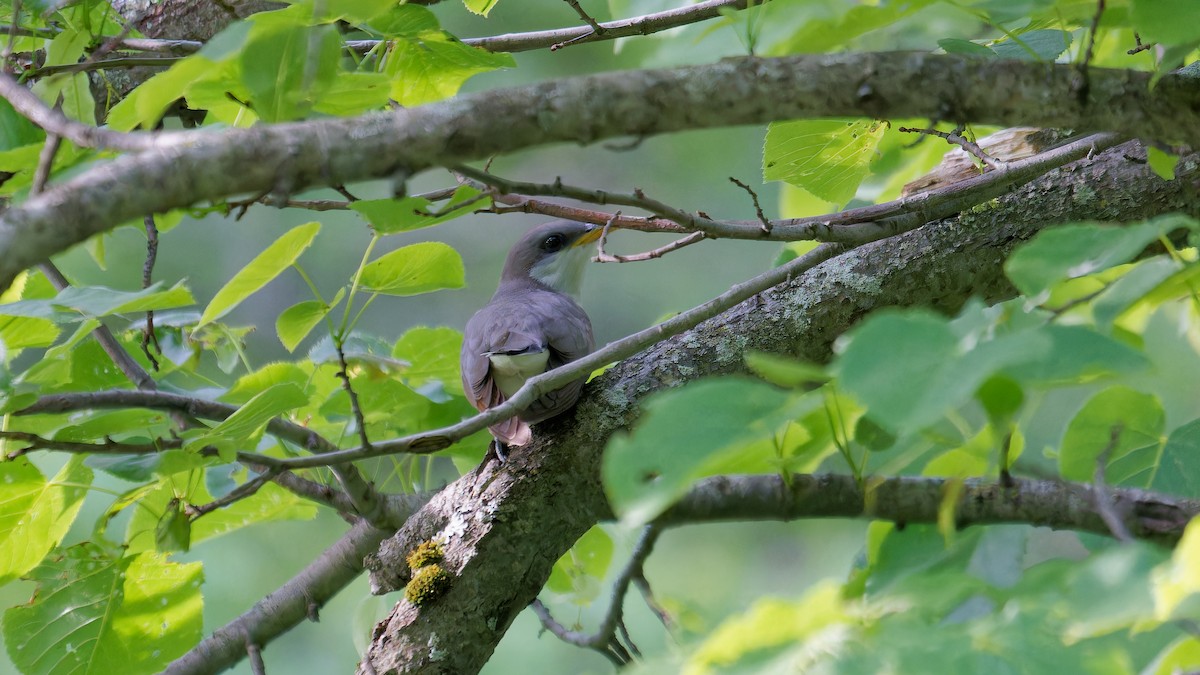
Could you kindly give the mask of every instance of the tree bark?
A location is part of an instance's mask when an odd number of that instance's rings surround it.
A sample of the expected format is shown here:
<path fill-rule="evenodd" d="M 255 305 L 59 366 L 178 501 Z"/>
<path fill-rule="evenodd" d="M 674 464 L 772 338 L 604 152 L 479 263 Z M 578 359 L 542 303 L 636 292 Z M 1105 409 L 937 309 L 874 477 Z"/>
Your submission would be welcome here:
<path fill-rule="evenodd" d="M 315 186 L 340 185 L 373 178 L 392 178 L 399 186 L 417 171 L 558 142 L 588 143 L 625 134 L 640 137 L 686 130 L 825 116 L 914 117 L 1005 125 L 1028 125 L 1114 131 L 1145 138 L 1200 144 L 1200 79 L 1179 75 L 1164 76 L 1151 91 L 1147 73 L 1092 69 L 1087 102 L 1078 101 L 1078 71 L 1074 66 L 998 60 L 985 61 L 912 53 L 729 59 L 705 66 L 609 73 L 460 96 L 444 102 L 359 117 L 165 136 L 155 149 L 122 157 L 89 170 L 5 212 L 0 219 L 0 288 L 7 288 L 18 272 L 129 219 L 240 194 L 275 194 L 283 198 Z"/>
<path fill-rule="evenodd" d="M 369 563 L 374 587 L 383 592 L 401 586 L 406 577 L 405 555 L 421 542 L 434 537 L 443 541 L 452 582 L 446 594 L 418 608 L 404 599 L 378 627 L 359 673 L 470 673 L 479 671 L 518 612 L 542 589 L 553 564 L 590 526 L 611 516 L 599 480 L 599 460 L 606 441 L 614 433 L 635 424 L 647 395 L 706 376 L 745 372 L 743 353 L 750 348 L 823 362 L 830 358 L 833 340 L 869 312 L 887 306 L 931 306 L 951 313 L 972 296 L 998 300 L 1014 294 L 1001 265 L 1014 247 L 1048 225 L 1079 219 L 1130 221 L 1174 211 L 1200 215 L 1200 200 L 1194 187 L 1200 173 L 1196 155 L 1182 159 L 1175 180 L 1161 180 L 1146 165 L 1143 147 L 1129 143 L 1054 171 L 981 209 L 932 223 L 916 231 L 855 249 L 722 315 L 618 365 L 588 385 L 575 413 L 541 425 L 532 445 L 514 454 L 504 466 L 488 463 L 449 486 L 381 547 L 379 555 Z"/>

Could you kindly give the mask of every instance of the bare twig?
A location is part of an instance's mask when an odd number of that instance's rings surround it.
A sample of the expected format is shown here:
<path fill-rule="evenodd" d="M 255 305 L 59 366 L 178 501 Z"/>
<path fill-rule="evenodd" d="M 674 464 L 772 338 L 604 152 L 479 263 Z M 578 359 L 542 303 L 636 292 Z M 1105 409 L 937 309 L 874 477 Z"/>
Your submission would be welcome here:
<path fill-rule="evenodd" d="M 146 258 L 143 265 L 142 284 L 143 290 L 151 285 L 153 271 L 156 261 L 158 245 L 158 232 L 153 214 L 144 217 L 144 225 L 147 237 L 147 249 Z M 146 313 L 146 325 L 142 332 L 141 345 L 142 351 L 156 372 L 160 370 L 160 364 L 152 351 L 151 346 L 160 354 L 162 353 L 157 337 L 154 325 L 154 311 L 149 309 Z"/>
<path fill-rule="evenodd" d="M 154 454 L 166 449 L 180 448 L 183 442 L 176 439 L 158 439 L 150 443 L 132 443 L 116 442 L 106 437 L 102 443 L 92 443 L 55 440 L 44 438 L 36 434 L 18 431 L 0 431 L 0 438 L 29 444 L 26 448 L 20 449 L 9 454 L 7 458 L 12 459 L 33 450 L 47 450 L 77 454 Z"/>
<path fill-rule="evenodd" d="M 1096 510 L 1117 540 L 1123 542 L 1133 541 L 1133 537 L 1121 516 L 1117 513 L 1115 503 L 1109 491 L 1106 481 L 1106 471 L 1108 460 L 1111 454 L 1117 447 L 1124 425 L 1119 422 L 1111 428 L 1109 442 L 1097 457 L 1093 481 L 1093 494 Z"/>
<path fill-rule="evenodd" d="M 257 643 L 247 637 L 246 646 L 247 655 L 250 662 L 251 670 L 254 675 L 266 675 L 266 670 L 260 647 Z"/>
<path fill-rule="evenodd" d="M 281 470 L 270 468 L 255 476 L 222 497 L 201 505 L 189 505 L 189 514 L 193 520 L 219 509 L 251 496 L 256 493 L 264 485 L 272 480 Z"/>
<path fill-rule="evenodd" d="M 599 254 L 592 260 L 602 263 L 623 263 L 647 261 L 659 258 L 672 252 L 707 239 L 708 235 L 702 232 L 696 232 L 659 247 L 640 253 L 625 255 L 610 255 L 599 249 Z"/>
<path fill-rule="evenodd" d="M 158 132 L 153 134 L 142 132 L 121 133 L 90 126 L 69 119 L 60 112 L 47 106 L 32 92 L 8 74 L 0 73 L 0 96 L 6 100 L 21 114 L 48 132 L 62 137 L 81 147 L 89 147 L 131 151 L 140 151 L 175 142 L 178 138 L 191 135 L 185 132 Z"/>
<path fill-rule="evenodd" d="M 180 61 L 180 57 L 161 56 L 157 57 L 143 57 L 120 56 L 108 59 L 91 57 L 84 61 L 76 63 L 48 65 L 25 71 L 22 75 L 23 80 L 34 80 L 52 75 L 67 74 L 121 68 L 148 67 L 156 67 L 167 68 Z M 111 43 L 114 47 L 119 43 Z"/>
<path fill-rule="evenodd" d="M 771 230 L 772 224 L 765 214 L 761 206 L 756 192 L 747 184 L 731 176 L 729 180 L 747 192 L 751 197 L 755 211 L 761 225 L 763 235 L 769 235 Z"/>
<path fill-rule="evenodd" d="M 582 8 L 577 0 L 565 0 L 591 29 L 591 31 L 569 39 L 551 45 L 550 50 L 555 51 L 569 45 L 584 41 L 594 37 L 599 38 L 605 33 L 605 28 L 592 17 Z"/>
<path fill-rule="evenodd" d="M 952 144 L 957 145 L 992 169 L 1004 169 L 1007 163 L 992 157 L 987 153 L 976 143 L 962 135 L 963 127 L 961 125 L 952 132 L 942 132 L 932 127 L 924 129 L 901 127 L 897 130 L 901 132 L 936 136 Z"/>
<path fill-rule="evenodd" d="M 617 665 L 627 664 L 631 659 L 631 654 L 638 655 L 639 651 L 629 638 L 623 624 L 623 606 L 630 584 L 637 578 L 644 578 L 643 571 L 645 563 L 652 551 L 662 528 L 653 524 L 645 527 L 634 548 L 629 559 L 614 583 L 607 612 L 598 629 L 593 635 L 569 630 L 554 620 L 547 608 L 536 599 L 532 605 L 544 627 L 565 642 L 598 651 L 608 657 Z M 624 645 L 616 635 L 619 629 L 625 637 Z"/>
<path fill-rule="evenodd" d="M 890 202 L 818 216 L 773 221 L 769 234 L 764 235 L 758 220 L 720 221 L 709 219 L 696 222 L 706 225 L 701 230 L 711 237 L 779 241 L 817 241 L 858 244 L 885 238 L 929 221 L 949 216 L 1003 194 L 1055 168 L 1118 143 L 1121 138 L 1112 134 L 1097 134 L 1080 138 L 1034 156 L 1005 163 L 1001 170 L 991 171 L 938 189 L 907 196 Z M 598 204 L 630 205 L 654 211 L 656 203 L 642 195 L 625 195 L 568 186 L 558 182 L 549 184 L 512 181 L 468 168 L 460 173 L 481 177 L 467 182 L 485 188 L 490 185 L 498 193 L 493 198 L 524 212 L 542 213 L 602 225 L 613 216 L 609 213 L 580 209 L 530 200 L 526 195 L 562 196 Z M 654 232 L 688 232 L 688 225 L 674 222 L 676 216 L 664 213 L 671 219 L 622 216 L 613 223 L 623 229 Z M 686 222 L 692 215 L 664 205 L 665 210 L 683 214 L 678 218 Z"/>
<path fill-rule="evenodd" d="M 350 381 L 344 347 L 341 339 L 335 336 L 334 345 L 339 360 L 340 368 L 336 374 L 348 396 L 352 412 L 356 423 L 362 448 L 370 448 L 371 444 L 367 433 L 365 419 L 357 395 Z"/>
<path fill-rule="evenodd" d="M 35 195 L 43 192 L 51 174 L 54 160 L 61 145 L 61 137 L 53 133 L 47 133 L 44 145 L 40 153 L 38 163 L 31 183 L 30 194 Z"/>
<path fill-rule="evenodd" d="M 1135 47 L 1130 49 L 1125 52 L 1129 55 L 1133 55 L 1149 49 L 1157 44 L 1153 42 L 1143 43 L 1138 33 L 1134 31 L 1135 43 Z"/>
<path fill-rule="evenodd" d="M 1082 59 L 1078 64 L 1079 77 L 1077 87 L 1077 99 L 1082 106 L 1087 104 L 1090 87 L 1090 65 L 1093 57 L 1096 38 L 1102 16 L 1106 7 L 1106 0 L 1097 0 L 1097 5 L 1088 34 L 1088 38 L 1085 51 Z"/>

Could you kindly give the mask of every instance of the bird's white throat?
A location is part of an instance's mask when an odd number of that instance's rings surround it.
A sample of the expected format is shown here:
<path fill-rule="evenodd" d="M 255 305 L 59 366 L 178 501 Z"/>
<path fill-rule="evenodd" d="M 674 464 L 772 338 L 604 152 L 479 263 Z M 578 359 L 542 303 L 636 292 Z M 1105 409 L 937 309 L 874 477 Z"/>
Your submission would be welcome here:
<path fill-rule="evenodd" d="M 591 256 L 592 246 L 577 246 L 563 250 L 556 254 L 543 259 L 534 264 L 530 272 L 530 276 L 537 281 L 557 291 L 576 297 L 580 294 L 584 269 Z"/>

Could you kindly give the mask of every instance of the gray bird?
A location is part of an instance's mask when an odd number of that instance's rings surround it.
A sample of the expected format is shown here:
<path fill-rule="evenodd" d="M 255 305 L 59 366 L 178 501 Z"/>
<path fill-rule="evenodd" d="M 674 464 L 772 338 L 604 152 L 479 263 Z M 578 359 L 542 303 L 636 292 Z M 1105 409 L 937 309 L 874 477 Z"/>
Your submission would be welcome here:
<path fill-rule="evenodd" d="M 585 356 L 595 348 L 591 320 L 577 302 L 584 267 L 592 255 L 588 244 L 598 239 L 603 229 L 591 225 L 569 221 L 555 221 L 532 228 L 510 249 L 496 293 L 467 323 L 461 357 L 463 388 L 474 406 L 482 412 L 503 402 L 521 388 L 527 379 Z M 505 446 L 524 446 L 531 438 L 530 425 L 561 414 L 574 406 L 586 377 L 581 378 L 542 396 L 514 417 L 489 427 L 496 441 L 497 457 L 503 462 Z"/>

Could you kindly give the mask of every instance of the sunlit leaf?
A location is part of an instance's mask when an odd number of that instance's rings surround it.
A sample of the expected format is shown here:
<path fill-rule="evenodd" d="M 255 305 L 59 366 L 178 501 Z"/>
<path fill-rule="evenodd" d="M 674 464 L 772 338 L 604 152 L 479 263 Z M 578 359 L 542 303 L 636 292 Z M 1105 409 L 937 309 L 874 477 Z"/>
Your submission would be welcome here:
<path fill-rule="evenodd" d="M 569 596 L 572 603 L 584 606 L 594 601 L 599 594 L 601 587 L 600 583 L 604 578 L 612 558 L 614 546 L 612 539 L 599 525 L 591 527 L 554 566 L 546 586 L 550 590 L 559 594 Z"/>
<path fill-rule="evenodd" d="M 253 293 L 260 289 L 290 266 L 312 242 L 320 228 L 320 223 L 311 222 L 292 229 L 279 238 L 232 277 L 216 294 L 204 311 L 196 329 L 225 315 Z"/>
<path fill-rule="evenodd" d="M 30 604 L 14 607 L 4 612 L 3 629 L 10 657 L 24 672 L 50 675 L 115 672 L 137 675 L 156 672 L 200 640 L 202 625 L 202 603 L 199 591 L 202 575 L 200 563 L 178 564 L 152 554 L 115 558 L 93 544 L 83 544 L 59 553 L 34 571 L 32 577 L 40 589 Z"/>
<path fill-rule="evenodd" d="M 782 180 L 806 190 L 826 201 L 841 205 L 846 204 L 855 194 L 860 183 L 867 174 L 876 149 L 887 127 L 885 122 L 833 119 L 772 122 L 767 132 L 763 156 L 763 169 L 764 181 Z"/>
<path fill-rule="evenodd" d="M 515 67 L 512 57 L 504 53 L 494 53 L 465 45 L 439 31 L 427 31 L 416 37 L 403 37 L 393 40 L 387 50 L 382 69 L 392 80 L 391 97 L 404 106 L 413 106 L 441 100 L 454 95 L 465 81 L 474 75 L 501 68 Z"/>
<path fill-rule="evenodd" d="M 47 481 L 26 457 L 0 462 L 0 584 L 6 583 L 34 568 L 64 537 L 79 511 L 88 487 L 92 480 L 92 472 L 84 465 L 82 456 L 77 456 L 69 461 L 52 480 Z"/>
<path fill-rule="evenodd" d="M 440 242 L 424 242 L 403 247 L 387 253 L 364 267 L 361 276 L 362 285 L 368 290 L 389 295 L 404 296 L 416 295 L 443 289 L 461 288 L 465 283 L 465 271 L 461 257 L 452 247 Z"/>

